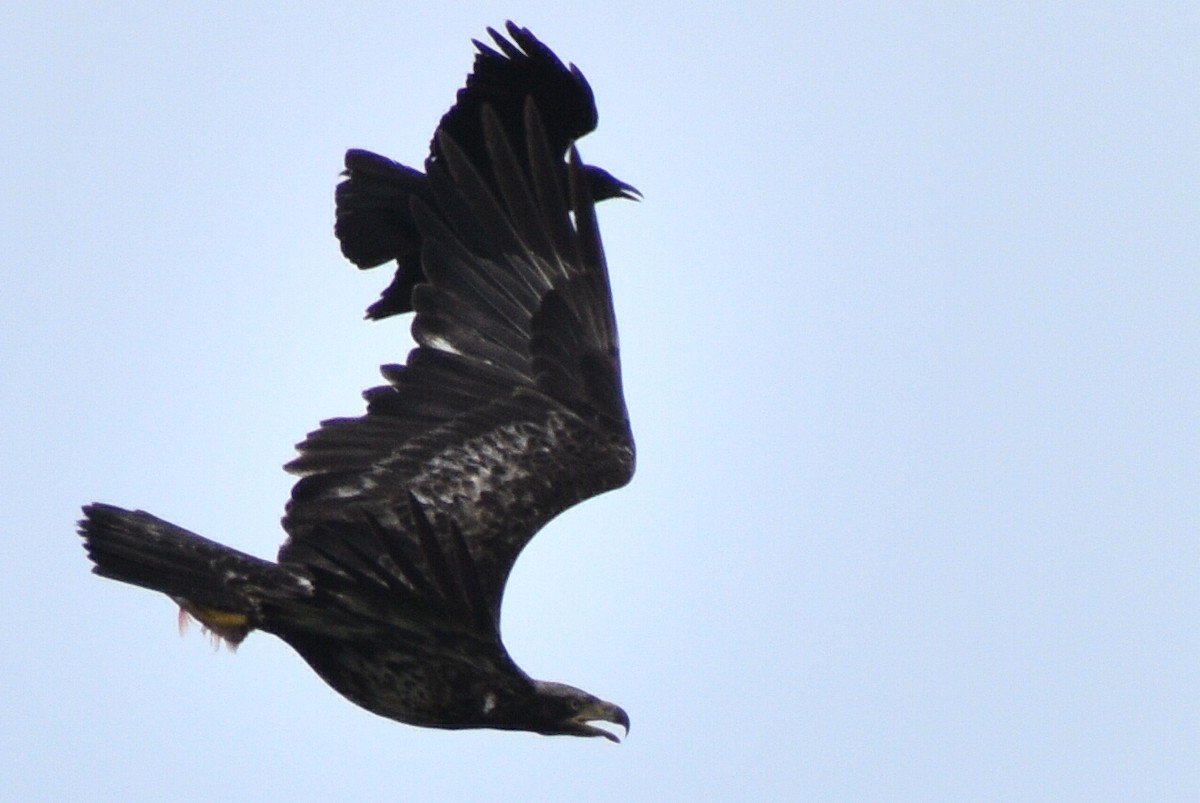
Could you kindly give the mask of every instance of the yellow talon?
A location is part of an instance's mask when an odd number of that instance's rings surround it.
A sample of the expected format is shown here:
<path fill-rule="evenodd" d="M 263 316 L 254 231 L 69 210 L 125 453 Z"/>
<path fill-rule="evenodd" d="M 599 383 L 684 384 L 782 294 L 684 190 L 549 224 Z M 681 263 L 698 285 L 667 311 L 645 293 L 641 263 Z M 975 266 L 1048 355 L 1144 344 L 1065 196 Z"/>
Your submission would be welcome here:
<path fill-rule="evenodd" d="M 175 600 L 180 606 L 180 631 L 185 631 L 188 617 L 193 618 L 199 622 L 205 632 L 226 643 L 231 650 L 235 649 L 251 630 L 248 615 L 241 613 L 227 611 L 194 603 L 181 597 Z"/>

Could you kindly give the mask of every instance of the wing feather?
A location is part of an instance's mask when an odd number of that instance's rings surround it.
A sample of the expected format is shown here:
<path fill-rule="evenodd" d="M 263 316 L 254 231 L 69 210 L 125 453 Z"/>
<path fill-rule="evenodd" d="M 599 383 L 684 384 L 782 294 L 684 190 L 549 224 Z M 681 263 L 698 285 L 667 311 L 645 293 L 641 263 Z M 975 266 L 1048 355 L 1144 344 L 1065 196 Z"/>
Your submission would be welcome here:
<path fill-rule="evenodd" d="M 455 104 L 440 120 L 438 130 L 446 132 L 469 154 L 485 153 L 485 136 L 479 126 L 482 108 L 491 107 L 500 117 L 506 136 L 513 142 L 524 140 L 523 106 L 527 98 L 533 98 L 547 115 L 547 140 L 560 159 L 572 142 L 595 130 L 599 120 L 592 89 L 580 71 L 572 65 L 565 65 L 556 54 L 529 31 L 509 21 L 505 27 L 511 41 L 498 31 L 487 28 L 495 47 L 473 39 L 477 52 L 471 73 L 457 95 Z M 433 161 L 441 159 L 440 144 L 436 136 L 430 147 Z"/>
<path fill-rule="evenodd" d="M 300 474 L 283 522 L 290 536 L 280 551 L 280 562 L 305 565 L 343 581 L 339 594 L 353 596 L 355 577 L 377 606 L 379 590 L 390 590 L 393 604 L 415 607 L 498 639 L 499 610 L 507 576 L 524 545 L 549 520 L 578 501 L 627 483 L 634 469 L 634 448 L 621 388 L 615 324 L 602 246 L 582 163 L 573 151 L 564 188 L 562 163 L 532 101 L 523 107 L 524 138 L 515 144 L 511 127 L 486 108 L 482 111 L 488 163 L 473 164 L 445 131 L 438 138 L 439 161 L 429 167 L 430 200 L 414 199 L 412 211 L 423 241 L 422 267 L 428 282 L 415 288 L 413 335 L 418 344 L 404 365 L 384 366 L 385 385 L 368 390 L 365 416 L 327 420 L 303 442 L 290 468 Z"/>

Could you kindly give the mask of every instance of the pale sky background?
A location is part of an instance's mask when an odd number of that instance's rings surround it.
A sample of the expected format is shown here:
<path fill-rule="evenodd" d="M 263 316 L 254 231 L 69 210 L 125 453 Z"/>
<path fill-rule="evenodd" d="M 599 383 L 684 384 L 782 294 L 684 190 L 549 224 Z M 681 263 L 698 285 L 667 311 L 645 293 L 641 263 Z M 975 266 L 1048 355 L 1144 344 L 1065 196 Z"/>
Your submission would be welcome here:
<path fill-rule="evenodd" d="M 0 653 L 0 796 L 16 801 L 407 800 L 1200 800 L 1200 6 L 1194 3 L 610 3 L 548 3 L 6 3 L 0 14 L 0 122 L 3 264 L 0 412 L 4 643 Z M 323 417 L 358 414 L 377 367 L 408 352 L 407 321 L 360 320 L 388 276 L 356 271 L 340 258 L 332 232 L 332 192 L 346 147 L 369 147 L 416 166 L 472 63 L 471 39 L 512 17 L 585 71 L 596 92 L 602 122 L 581 153 L 644 191 L 644 203 L 606 204 L 601 214 L 622 338 L 626 390 L 640 452 L 633 485 L 577 508 L 549 526 L 522 557 L 507 593 L 503 633 L 515 660 L 533 676 L 568 682 L 626 706 L 634 724 L 625 744 L 498 732 L 437 732 L 382 720 L 337 697 L 280 640 L 258 634 L 230 656 L 194 632 L 180 640 L 167 598 L 93 577 L 73 529 L 80 505 L 96 499 L 141 508 L 257 555 L 275 555 L 293 445 Z"/>

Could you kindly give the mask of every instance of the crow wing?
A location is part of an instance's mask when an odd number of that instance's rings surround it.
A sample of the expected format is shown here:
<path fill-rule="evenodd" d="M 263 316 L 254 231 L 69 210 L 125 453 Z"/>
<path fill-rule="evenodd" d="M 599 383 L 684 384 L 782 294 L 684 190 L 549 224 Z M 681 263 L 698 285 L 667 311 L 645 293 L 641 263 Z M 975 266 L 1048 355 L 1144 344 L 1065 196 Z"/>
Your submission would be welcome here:
<path fill-rule="evenodd" d="M 464 153 L 446 130 L 437 135 L 441 158 L 429 168 L 432 203 L 414 198 L 412 212 L 422 237 L 422 264 L 427 280 L 414 291 L 413 337 L 418 344 L 404 364 L 383 367 L 388 384 L 367 391 L 368 411 L 361 417 L 326 421 L 298 447 L 300 455 L 288 468 L 304 477 L 296 483 L 283 523 L 289 537 L 280 551 L 279 562 L 340 579 L 340 593 L 354 595 L 356 587 L 394 590 L 396 600 L 418 600 L 455 621 L 488 626 L 496 638 L 504 584 L 521 549 L 548 520 L 581 500 L 628 483 L 634 468 L 634 446 L 621 386 L 617 334 L 605 261 L 592 201 L 576 151 L 570 153 L 568 200 L 564 195 L 561 159 L 531 99 L 525 104 L 520 156 L 512 149 L 513 136 L 490 106 L 479 110 L 488 157 L 483 167 Z"/>
<path fill-rule="evenodd" d="M 445 159 L 439 143 L 442 133 L 450 137 L 474 165 L 485 166 L 488 150 L 481 122 L 483 107 L 491 107 L 510 142 L 524 141 L 524 102 L 531 97 L 538 108 L 548 113 L 544 122 L 551 151 L 562 158 L 575 140 L 595 129 L 598 119 L 593 92 L 579 69 L 565 64 L 528 30 L 509 21 L 506 28 L 512 40 L 489 28 L 497 50 L 476 40 L 477 53 L 473 69 L 457 95 L 455 104 L 443 115 L 430 147 L 425 168 Z M 410 311 L 412 288 L 423 279 L 419 263 L 420 237 L 410 212 L 412 196 L 429 197 L 424 173 L 369 151 L 354 148 L 345 153 L 345 179 L 335 189 L 335 232 L 345 257 L 364 270 L 395 260 L 398 264 L 392 282 L 366 311 L 369 318 L 378 319 Z M 607 187 L 607 198 L 633 189 L 616 181 Z M 609 174 L 590 168 L 610 180 Z"/>

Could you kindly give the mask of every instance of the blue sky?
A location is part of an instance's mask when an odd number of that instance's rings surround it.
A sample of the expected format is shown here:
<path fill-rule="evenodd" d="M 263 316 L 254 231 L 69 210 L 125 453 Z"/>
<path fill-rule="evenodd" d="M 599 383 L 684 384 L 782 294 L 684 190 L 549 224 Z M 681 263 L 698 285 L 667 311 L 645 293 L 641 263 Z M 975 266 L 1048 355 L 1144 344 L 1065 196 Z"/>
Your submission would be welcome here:
<path fill-rule="evenodd" d="M 0 652 L 0 775 L 14 800 L 394 799 L 1185 800 L 1200 798 L 1200 423 L 1200 191 L 1199 12 L 1193 3 L 751 3 L 676 10 L 621 0 L 568 11 L 560 3 L 358 4 L 285 3 L 179 8 L 167 3 L 14 5 L 0 12 L 0 80 L 6 333 L 0 344 L 6 645 Z M 72 527 L 80 505 L 96 499 L 144 509 L 257 555 L 273 556 L 291 479 L 279 468 L 319 419 L 361 411 L 358 393 L 410 348 L 406 323 L 360 320 L 387 278 L 345 264 L 331 235 L 332 191 L 345 147 L 366 147 L 416 165 L 472 62 L 470 39 L 512 17 L 586 72 L 597 95 L 602 125 L 581 144 L 582 155 L 641 188 L 646 201 L 601 209 L 640 463 L 633 485 L 562 515 L 522 555 L 506 595 L 503 632 L 512 655 L 531 675 L 575 684 L 626 707 L 634 725 L 624 745 L 506 733 L 429 731 L 381 720 L 340 699 L 282 643 L 260 634 L 231 656 L 194 633 L 180 640 L 168 599 L 92 577 Z"/>

